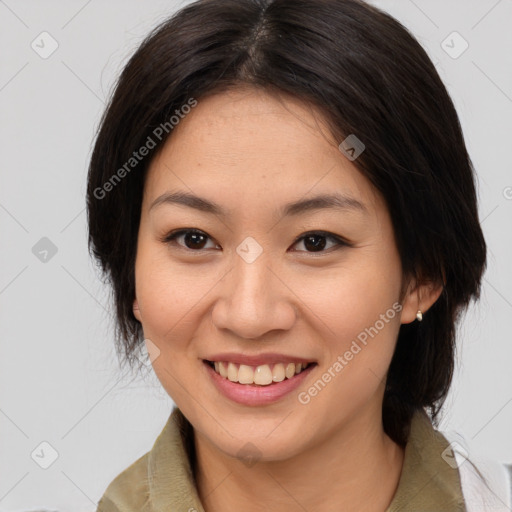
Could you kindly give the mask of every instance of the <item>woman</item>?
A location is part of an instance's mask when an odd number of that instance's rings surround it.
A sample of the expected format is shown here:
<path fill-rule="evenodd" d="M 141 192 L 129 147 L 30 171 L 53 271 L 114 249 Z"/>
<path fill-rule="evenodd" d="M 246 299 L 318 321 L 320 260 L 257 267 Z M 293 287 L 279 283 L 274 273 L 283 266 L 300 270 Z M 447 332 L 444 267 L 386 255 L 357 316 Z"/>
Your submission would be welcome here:
<path fill-rule="evenodd" d="M 100 127 L 90 164 L 87 195 L 90 248 L 112 285 L 117 310 L 118 352 L 133 365 L 140 345 L 145 344 L 156 375 L 176 405 L 153 448 L 108 485 L 97 511 L 218 510 L 464 511 L 473 507 L 463 458 L 434 426 L 452 379 L 456 321 L 471 300 L 479 297 L 481 277 L 486 265 L 486 245 L 478 220 L 474 175 L 454 106 L 430 59 L 406 29 L 388 15 L 358 0 L 202 0 L 186 6 L 149 35 L 123 70 Z"/>

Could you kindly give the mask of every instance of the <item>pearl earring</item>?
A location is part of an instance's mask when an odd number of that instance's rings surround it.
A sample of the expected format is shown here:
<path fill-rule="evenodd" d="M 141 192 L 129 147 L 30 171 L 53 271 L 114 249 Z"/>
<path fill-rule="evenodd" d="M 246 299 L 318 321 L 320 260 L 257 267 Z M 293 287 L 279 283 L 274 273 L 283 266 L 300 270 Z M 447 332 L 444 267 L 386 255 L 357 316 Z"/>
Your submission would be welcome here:
<path fill-rule="evenodd" d="M 418 310 L 417 314 L 416 312 L 416 317 L 419 322 L 421 322 L 423 318 L 423 316 L 421 310 Z"/>

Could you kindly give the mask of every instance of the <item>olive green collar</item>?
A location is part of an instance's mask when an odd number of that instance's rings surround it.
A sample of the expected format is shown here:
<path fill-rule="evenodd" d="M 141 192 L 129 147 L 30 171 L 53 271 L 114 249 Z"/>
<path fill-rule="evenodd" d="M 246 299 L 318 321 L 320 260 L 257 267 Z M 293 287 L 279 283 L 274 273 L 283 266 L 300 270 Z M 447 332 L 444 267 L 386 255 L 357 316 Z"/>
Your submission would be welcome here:
<path fill-rule="evenodd" d="M 406 447 L 403 467 L 397 490 L 392 502 L 385 512 L 466 512 L 462 495 L 460 479 L 458 470 L 447 463 L 442 455 L 450 444 L 443 435 L 434 429 L 426 413 L 417 410 L 412 419 L 410 434 Z M 181 411 L 175 406 L 164 428 L 148 454 L 147 467 L 149 497 L 148 510 L 154 511 L 177 510 L 204 512 L 198 494 L 191 465 L 193 445 L 193 431 L 192 427 Z"/>
<path fill-rule="evenodd" d="M 453 453 L 446 438 L 439 432 L 434 429 L 430 420 L 426 413 L 418 410 L 414 413 L 411 424 L 409 438 L 405 448 L 405 456 L 401 475 L 396 493 L 386 512 L 466 512 L 462 492 L 459 472 L 456 466 L 447 462 L 453 460 Z"/>

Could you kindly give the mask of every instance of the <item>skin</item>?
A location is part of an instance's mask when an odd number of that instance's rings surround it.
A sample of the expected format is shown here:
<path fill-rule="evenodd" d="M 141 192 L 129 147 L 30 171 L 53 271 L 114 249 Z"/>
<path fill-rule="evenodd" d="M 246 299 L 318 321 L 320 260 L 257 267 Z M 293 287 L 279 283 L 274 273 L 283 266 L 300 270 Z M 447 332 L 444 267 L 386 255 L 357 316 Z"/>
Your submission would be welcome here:
<path fill-rule="evenodd" d="M 400 299 L 402 268 L 386 203 L 373 186 L 338 149 L 339 141 L 331 139 L 318 111 L 294 98 L 275 96 L 253 88 L 239 88 L 200 99 L 197 106 L 181 121 L 150 166 L 145 184 L 136 259 L 136 296 L 133 313 L 142 324 L 145 336 L 161 351 L 152 366 L 164 388 L 194 427 L 198 469 L 196 477 L 200 497 L 206 511 L 331 511 L 343 503 L 343 511 L 384 511 L 392 500 L 399 481 L 404 453 L 383 431 L 381 412 L 385 379 L 401 324 L 414 321 L 418 308 L 425 314 L 441 293 L 441 287 L 409 281 L 400 311 L 307 405 L 298 402 L 297 393 L 308 389 L 350 346 L 353 340 Z M 237 404 L 220 394 L 210 381 L 202 359 L 225 350 L 253 355 L 268 352 L 291 354 L 319 363 L 301 387 L 273 404 L 258 407 Z M 367 211 L 322 209 L 280 219 L 279 210 L 286 203 L 337 190 L 362 202 Z M 192 193 L 215 202 L 228 210 L 226 219 L 181 205 L 165 204 L 149 208 L 162 193 L 178 190 Z M 298 238 L 312 229 L 326 231 L 349 241 L 352 246 L 338 246 L 330 238 L 319 239 L 327 244 L 320 253 Z M 169 243 L 161 241 L 170 231 L 180 228 L 196 228 L 207 235 L 199 249 L 183 236 Z M 235 251 L 247 236 L 254 238 L 264 251 L 250 264 Z M 245 464 L 238 454 L 248 441 L 257 447 L 258 457 L 253 465 Z"/>

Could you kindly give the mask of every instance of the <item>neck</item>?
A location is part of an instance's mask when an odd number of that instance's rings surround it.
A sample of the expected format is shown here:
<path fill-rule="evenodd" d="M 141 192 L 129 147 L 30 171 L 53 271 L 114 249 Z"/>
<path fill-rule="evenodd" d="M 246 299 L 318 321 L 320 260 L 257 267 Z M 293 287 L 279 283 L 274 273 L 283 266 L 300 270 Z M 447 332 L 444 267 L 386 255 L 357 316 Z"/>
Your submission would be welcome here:
<path fill-rule="evenodd" d="M 404 450 L 390 439 L 383 431 L 381 421 L 365 416 L 324 437 L 325 441 L 285 460 L 275 461 L 262 461 L 249 465 L 218 450 L 209 440 L 196 433 L 195 440 L 197 471 L 196 478 L 199 495 L 206 512 L 233 512 L 241 510 L 252 512 L 261 510 L 263 501 L 265 510 L 270 512 L 314 510 L 318 512 L 325 512 L 342 507 L 345 512 L 385 511 L 391 502 L 396 491 L 403 463 Z"/>

